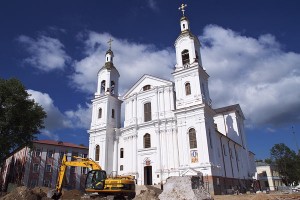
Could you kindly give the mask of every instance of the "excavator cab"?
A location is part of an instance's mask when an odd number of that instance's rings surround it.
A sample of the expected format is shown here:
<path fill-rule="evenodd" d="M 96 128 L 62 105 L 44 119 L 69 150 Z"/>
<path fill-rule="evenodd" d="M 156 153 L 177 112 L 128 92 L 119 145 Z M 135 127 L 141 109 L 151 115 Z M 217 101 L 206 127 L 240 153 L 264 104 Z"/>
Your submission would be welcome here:
<path fill-rule="evenodd" d="M 105 179 L 107 179 L 107 176 L 106 171 L 102 170 L 93 170 L 89 171 L 86 178 L 85 189 L 88 190 L 102 190 L 104 189 Z"/>

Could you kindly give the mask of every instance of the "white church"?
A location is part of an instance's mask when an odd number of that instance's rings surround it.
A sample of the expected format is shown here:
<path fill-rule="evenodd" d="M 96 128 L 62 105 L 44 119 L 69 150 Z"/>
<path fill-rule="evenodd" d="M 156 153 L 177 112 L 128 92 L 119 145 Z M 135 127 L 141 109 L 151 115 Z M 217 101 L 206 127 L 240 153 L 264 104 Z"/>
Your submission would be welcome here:
<path fill-rule="evenodd" d="M 115 172 L 120 175 L 133 175 L 138 185 L 145 185 L 164 184 L 169 176 L 203 175 L 203 179 L 212 194 L 219 194 L 234 187 L 249 188 L 255 171 L 254 154 L 248 150 L 244 125 L 245 118 L 241 109 L 238 104 L 220 108 L 213 108 L 209 93 L 208 80 L 209 76 L 203 67 L 201 60 L 200 43 L 197 37 L 192 34 L 188 18 L 184 15 L 184 4 L 180 8 L 183 14 L 180 20 L 181 31 L 175 42 L 176 64 L 172 74 L 174 82 L 149 75 L 144 75 L 119 99 L 118 92 L 120 74 L 113 62 L 114 53 L 110 48 L 106 53 L 104 66 L 98 71 L 98 79 L 97 90 L 92 101 L 92 119 L 89 134 L 89 157 L 97 161 L 108 174 Z M 125 122 L 121 122 L 121 103 L 125 103 Z"/>

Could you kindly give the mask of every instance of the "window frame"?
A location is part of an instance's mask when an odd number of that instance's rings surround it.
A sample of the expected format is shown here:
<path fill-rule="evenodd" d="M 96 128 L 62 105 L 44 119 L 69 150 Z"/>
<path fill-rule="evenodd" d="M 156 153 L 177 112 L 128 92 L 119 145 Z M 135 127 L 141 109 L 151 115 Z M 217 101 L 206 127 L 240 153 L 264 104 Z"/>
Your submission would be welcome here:
<path fill-rule="evenodd" d="M 182 63 L 184 65 L 191 63 L 190 62 L 189 50 L 188 49 L 184 49 L 181 53 Z"/>
<path fill-rule="evenodd" d="M 102 110 L 101 106 L 98 110 L 98 119 L 101 119 L 102 117 Z"/>
<path fill-rule="evenodd" d="M 115 117 L 115 109 L 112 109 L 111 117 L 114 119 Z"/>
<path fill-rule="evenodd" d="M 124 158 L 124 148 L 120 148 L 120 158 Z"/>
<path fill-rule="evenodd" d="M 190 128 L 188 132 L 189 138 L 189 143 L 190 149 L 196 149 L 198 145 L 197 146 L 197 141 L 196 130 L 194 128 Z"/>
<path fill-rule="evenodd" d="M 34 163 L 33 166 L 33 170 L 31 170 L 35 173 L 38 173 L 39 171 L 39 164 L 38 163 Z M 35 166 L 36 166 L 36 167 L 35 168 Z"/>
<path fill-rule="evenodd" d="M 185 92 L 186 96 L 191 95 L 191 86 L 190 82 L 186 82 L 185 85 Z"/>
<path fill-rule="evenodd" d="M 149 133 L 145 133 L 147 134 L 144 134 L 143 139 L 143 147 L 146 148 L 151 148 L 151 135 Z"/>
<path fill-rule="evenodd" d="M 152 120 L 152 111 L 151 102 L 147 102 L 145 103 L 144 104 L 144 122 L 147 122 Z"/>
<path fill-rule="evenodd" d="M 99 161 L 100 159 L 100 147 L 101 146 L 97 145 L 95 147 L 95 161 Z M 98 151 L 98 152 L 97 153 L 97 151 Z"/>
<path fill-rule="evenodd" d="M 45 171 L 48 172 L 52 172 L 52 165 L 48 164 L 46 164 Z"/>

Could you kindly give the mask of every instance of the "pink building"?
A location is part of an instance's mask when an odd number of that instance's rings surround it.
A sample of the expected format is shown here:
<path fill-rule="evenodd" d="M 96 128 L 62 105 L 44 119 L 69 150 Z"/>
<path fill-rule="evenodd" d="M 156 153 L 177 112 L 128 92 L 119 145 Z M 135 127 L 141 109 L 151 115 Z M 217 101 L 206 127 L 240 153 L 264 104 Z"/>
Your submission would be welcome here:
<path fill-rule="evenodd" d="M 87 157 L 88 153 L 88 148 L 83 146 L 77 145 L 70 143 L 60 141 L 44 140 L 34 141 L 34 148 L 24 147 L 20 148 L 13 152 L 6 159 L 0 169 L 0 190 L 5 191 L 12 185 L 24 185 L 28 187 L 42 186 L 54 188 L 56 184 L 60 163 L 63 155 L 74 156 Z M 85 175 L 88 169 L 80 167 L 69 167 L 67 170 L 66 175 L 68 182 L 66 186 L 71 189 L 81 189 L 84 185 L 85 179 Z"/>

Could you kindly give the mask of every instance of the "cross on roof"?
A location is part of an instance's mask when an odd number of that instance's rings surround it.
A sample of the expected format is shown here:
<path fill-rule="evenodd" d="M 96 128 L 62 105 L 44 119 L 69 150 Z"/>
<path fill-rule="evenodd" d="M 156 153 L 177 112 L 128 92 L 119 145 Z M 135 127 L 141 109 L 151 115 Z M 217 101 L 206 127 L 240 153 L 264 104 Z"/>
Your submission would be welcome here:
<path fill-rule="evenodd" d="M 109 43 L 109 49 L 111 49 L 111 45 L 113 41 L 111 38 L 110 39 L 107 43 Z"/>
<path fill-rule="evenodd" d="M 184 17 L 185 7 L 187 7 L 187 4 L 182 4 L 178 9 L 182 11 Z"/>

